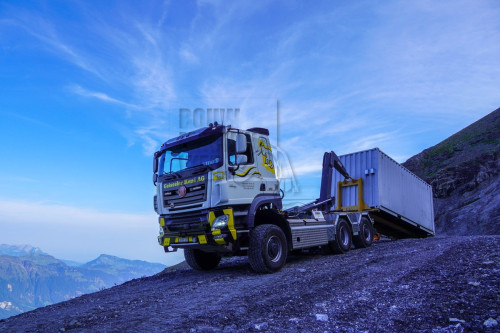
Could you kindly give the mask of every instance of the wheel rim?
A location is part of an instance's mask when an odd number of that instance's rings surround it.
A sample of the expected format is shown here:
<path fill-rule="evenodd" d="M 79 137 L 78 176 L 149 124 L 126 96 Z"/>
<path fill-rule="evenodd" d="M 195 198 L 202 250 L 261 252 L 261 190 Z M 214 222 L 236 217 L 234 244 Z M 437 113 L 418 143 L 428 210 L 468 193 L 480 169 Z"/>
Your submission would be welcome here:
<path fill-rule="evenodd" d="M 371 230 L 367 224 L 364 224 L 363 227 L 363 233 L 366 242 L 370 242 L 372 237 L 371 232 Z"/>
<path fill-rule="evenodd" d="M 347 247 L 349 242 L 349 236 L 348 231 L 346 227 L 342 226 L 340 230 L 340 240 L 343 246 L 343 247 Z"/>
<path fill-rule="evenodd" d="M 280 259 L 282 255 L 282 245 L 280 240 L 277 236 L 273 236 L 268 239 L 267 246 L 267 253 L 269 257 L 272 262 L 278 262 Z"/>

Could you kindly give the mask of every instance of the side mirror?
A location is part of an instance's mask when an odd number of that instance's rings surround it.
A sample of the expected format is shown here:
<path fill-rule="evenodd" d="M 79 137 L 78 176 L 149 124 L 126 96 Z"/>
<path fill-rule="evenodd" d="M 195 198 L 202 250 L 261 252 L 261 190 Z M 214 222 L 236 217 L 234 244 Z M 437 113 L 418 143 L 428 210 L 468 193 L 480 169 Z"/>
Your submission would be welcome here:
<path fill-rule="evenodd" d="M 246 136 L 243 134 L 239 133 L 236 137 L 236 154 L 241 154 L 245 153 L 247 149 L 247 145 Z"/>
<path fill-rule="evenodd" d="M 153 173 L 156 173 L 158 170 L 158 158 L 155 156 L 153 160 Z"/>
<path fill-rule="evenodd" d="M 236 164 L 239 165 L 239 164 L 243 164 L 247 163 L 248 160 L 247 156 L 242 154 L 238 154 L 237 156 L 236 154 Z"/>
<path fill-rule="evenodd" d="M 153 184 L 156 186 L 158 178 L 158 176 L 155 172 L 153 175 Z"/>

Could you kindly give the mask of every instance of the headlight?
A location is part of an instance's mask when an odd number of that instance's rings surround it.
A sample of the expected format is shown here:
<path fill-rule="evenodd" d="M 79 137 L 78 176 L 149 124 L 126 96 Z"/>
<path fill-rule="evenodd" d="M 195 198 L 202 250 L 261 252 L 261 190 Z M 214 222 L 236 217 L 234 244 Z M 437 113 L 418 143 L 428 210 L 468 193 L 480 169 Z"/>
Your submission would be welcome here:
<path fill-rule="evenodd" d="M 214 221 L 212 225 L 212 231 L 219 229 L 222 229 L 226 227 L 229 219 L 229 215 L 224 215 L 217 217 Z"/>
<path fill-rule="evenodd" d="M 162 226 L 160 226 L 159 231 L 160 236 L 163 236 L 164 235 L 164 231 Z"/>

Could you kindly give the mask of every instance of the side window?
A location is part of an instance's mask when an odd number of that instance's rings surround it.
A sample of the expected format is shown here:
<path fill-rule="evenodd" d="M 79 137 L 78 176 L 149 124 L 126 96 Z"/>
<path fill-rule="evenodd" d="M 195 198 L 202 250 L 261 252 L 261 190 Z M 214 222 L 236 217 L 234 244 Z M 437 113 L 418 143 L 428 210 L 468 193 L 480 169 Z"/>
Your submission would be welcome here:
<path fill-rule="evenodd" d="M 236 163 L 236 141 L 233 139 L 228 139 L 228 155 L 229 165 L 235 165 Z M 247 158 L 247 163 L 244 164 L 252 164 L 254 163 L 252 147 L 251 137 L 249 134 L 245 134 L 247 144 L 246 145 L 246 151 L 242 154 L 240 155 L 245 155 Z"/>
<path fill-rule="evenodd" d="M 253 156 L 252 145 L 251 136 L 248 134 L 246 134 L 247 144 L 247 148 L 245 154 L 247 157 L 247 164 L 253 164 L 254 162 Z"/>

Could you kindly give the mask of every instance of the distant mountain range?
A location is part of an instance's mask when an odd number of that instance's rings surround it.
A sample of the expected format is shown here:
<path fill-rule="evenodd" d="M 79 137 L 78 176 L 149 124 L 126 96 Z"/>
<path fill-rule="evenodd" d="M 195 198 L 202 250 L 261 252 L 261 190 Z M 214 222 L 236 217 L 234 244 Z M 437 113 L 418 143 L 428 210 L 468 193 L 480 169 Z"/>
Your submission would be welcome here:
<path fill-rule="evenodd" d="M 103 254 L 94 260 L 84 264 L 68 261 L 67 263 L 45 253 L 41 249 L 27 245 L 11 245 L 1 244 L 0 249 L 0 319 L 8 317 L 43 306 L 63 301 L 80 295 L 97 291 L 132 279 L 155 274 L 165 269 L 165 265 L 136 260 L 129 260 Z"/>
<path fill-rule="evenodd" d="M 500 234 L 500 109 L 497 109 L 474 123 L 441 142 L 412 157 L 403 165 L 433 186 L 434 203 L 436 235 L 471 235 Z"/>
<path fill-rule="evenodd" d="M 46 254 L 48 253 L 43 252 L 40 248 L 31 246 L 32 245 L 14 245 L 0 244 L 0 255 L 19 256 L 30 254 Z"/>

